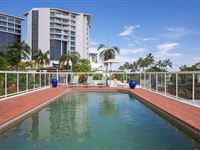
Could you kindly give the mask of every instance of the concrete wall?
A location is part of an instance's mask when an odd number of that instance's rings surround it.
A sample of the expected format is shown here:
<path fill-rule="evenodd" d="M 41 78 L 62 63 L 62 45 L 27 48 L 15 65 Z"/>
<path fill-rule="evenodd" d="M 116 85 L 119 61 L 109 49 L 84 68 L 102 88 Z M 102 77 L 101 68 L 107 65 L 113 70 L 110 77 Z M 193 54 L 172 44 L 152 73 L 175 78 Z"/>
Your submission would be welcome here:
<path fill-rule="evenodd" d="M 39 9 L 38 28 L 38 45 L 39 49 L 41 49 L 43 53 L 48 52 L 46 51 L 50 50 L 50 9 L 48 8 L 43 8 Z"/>

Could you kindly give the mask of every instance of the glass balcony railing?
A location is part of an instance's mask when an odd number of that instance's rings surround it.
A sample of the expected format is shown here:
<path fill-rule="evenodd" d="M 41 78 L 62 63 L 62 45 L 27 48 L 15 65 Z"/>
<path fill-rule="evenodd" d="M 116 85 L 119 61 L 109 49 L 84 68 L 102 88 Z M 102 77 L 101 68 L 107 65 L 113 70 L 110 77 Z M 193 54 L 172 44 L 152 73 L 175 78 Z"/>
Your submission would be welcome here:
<path fill-rule="evenodd" d="M 49 87 L 51 82 L 51 79 L 57 77 L 59 84 L 63 85 L 67 85 L 72 81 L 73 76 L 78 75 L 79 77 L 79 81 L 78 85 L 83 86 L 86 81 L 88 76 L 93 76 L 92 86 L 97 86 L 103 76 L 107 75 L 108 85 L 112 87 L 119 86 L 128 87 L 128 84 L 131 79 L 135 79 L 137 81 L 138 87 L 143 88 L 147 90 L 163 94 L 181 100 L 189 102 L 196 104 L 200 104 L 200 72 L 165 72 L 159 73 L 161 72 L 135 73 L 118 72 L 100 73 L 91 72 L 82 73 L 52 72 L 54 73 L 46 72 L 24 72 L 0 71 L 0 98 L 4 98 L 21 93 L 39 89 Z"/>

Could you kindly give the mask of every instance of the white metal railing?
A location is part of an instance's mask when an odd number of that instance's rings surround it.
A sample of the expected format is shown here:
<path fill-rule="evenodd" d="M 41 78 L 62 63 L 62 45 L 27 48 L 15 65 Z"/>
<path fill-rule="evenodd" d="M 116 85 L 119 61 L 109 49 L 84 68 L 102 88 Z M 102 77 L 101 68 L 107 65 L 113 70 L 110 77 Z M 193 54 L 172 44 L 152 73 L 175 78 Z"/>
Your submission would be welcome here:
<path fill-rule="evenodd" d="M 131 73 L 123 72 L 107 72 L 108 82 L 108 86 L 120 86 L 127 87 L 130 80 L 135 79 L 140 87 L 151 91 L 159 93 L 176 98 L 180 100 L 186 100 L 190 102 L 196 103 L 200 102 L 200 72 L 149 72 L 143 73 L 129 72 Z M 102 76 L 107 73 L 95 72 L 39 72 L 31 71 L 27 72 L 7 71 L 0 71 L 0 98 L 4 98 L 22 93 L 26 93 L 27 92 L 49 87 L 51 86 L 51 79 L 55 77 L 60 85 L 68 85 L 71 81 L 74 75 L 79 75 L 79 86 L 86 82 L 88 76 L 93 76 L 94 86 L 100 81 Z"/>

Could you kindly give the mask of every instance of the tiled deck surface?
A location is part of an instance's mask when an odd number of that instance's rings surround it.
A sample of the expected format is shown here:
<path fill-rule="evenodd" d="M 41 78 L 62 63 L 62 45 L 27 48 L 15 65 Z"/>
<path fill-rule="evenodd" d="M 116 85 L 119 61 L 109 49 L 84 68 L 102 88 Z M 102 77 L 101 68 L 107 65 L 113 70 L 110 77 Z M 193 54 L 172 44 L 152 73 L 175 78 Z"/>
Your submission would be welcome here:
<path fill-rule="evenodd" d="M 180 120 L 184 122 L 195 129 L 200 132 L 200 109 L 180 102 L 171 99 L 167 97 L 162 96 L 139 88 L 133 90 L 124 88 L 120 88 L 98 87 L 78 87 L 68 88 L 60 86 L 57 88 L 52 88 L 46 89 L 32 93 L 8 99 L 9 100 L 0 101 L 0 125 L 29 110 L 63 93 L 69 91 L 67 92 L 78 91 L 119 91 L 127 91 L 134 94 L 143 99 L 156 106 Z"/>
<path fill-rule="evenodd" d="M 66 91 L 66 89 L 62 87 L 57 87 L 59 88 L 50 88 L 38 91 L 20 96 L 15 97 L 7 99 L 7 100 L 0 101 L 0 125 L 4 123 L 25 112 L 26 112 L 31 109 L 57 96 Z"/>

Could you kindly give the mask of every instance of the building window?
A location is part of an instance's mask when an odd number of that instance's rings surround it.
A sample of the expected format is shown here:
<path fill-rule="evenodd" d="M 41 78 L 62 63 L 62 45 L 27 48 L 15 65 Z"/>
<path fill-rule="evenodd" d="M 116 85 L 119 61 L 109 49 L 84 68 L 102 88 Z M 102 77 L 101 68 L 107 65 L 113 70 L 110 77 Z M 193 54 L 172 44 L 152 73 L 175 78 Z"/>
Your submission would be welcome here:
<path fill-rule="evenodd" d="M 56 38 L 60 39 L 61 37 L 61 35 L 55 35 L 55 39 Z"/>
<path fill-rule="evenodd" d="M 71 29 L 74 30 L 75 30 L 75 26 L 71 26 Z"/>
<path fill-rule="evenodd" d="M 71 47 L 71 50 L 75 51 L 75 47 Z"/>
<path fill-rule="evenodd" d="M 72 14 L 71 17 L 73 19 L 75 19 L 75 15 Z"/>
<path fill-rule="evenodd" d="M 20 24 L 21 24 L 21 20 L 17 19 L 16 18 L 15 23 Z"/>
<path fill-rule="evenodd" d="M 5 26 L 8 24 L 5 22 L 0 21 L 0 25 Z"/>
<path fill-rule="evenodd" d="M 55 27 L 61 28 L 61 24 L 55 24 Z"/>
<path fill-rule="evenodd" d="M 69 30 L 64 30 L 64 32 L 63 30 L 64 34 L 69 34 Z"/>
<path fill-rule="evenodd" d="M 57 22 L 61 22 L 61 19 L 56 18 L 55 21 Z"/>
<path fill-rule="evenodd" d="M 15 28 L 20 29 L 21 29 L 21 25 L 15 25 Z"/>
<path fill-rule="evenodd" d="M 57 29 L 55 29 L 56 34 L 57 33 L 61 33 L 61 30 Z"/>
<path fill-rule="evenodd" d="M 8 32 L 14 32 L 14 29 L 10 28 L 8 28 Z"/>
<path fill-rule="evenodd" d="M 54 38 L 54 35 L 52 34 L 50 34 L 50 38 Z"/>
<path fill-rule="evenodd" d="M 50 21 L 54 22 L 55 20 L 56 19 L 51 17 L 50 20 Z"/>
<path fill-rule="evenodd" d="M 2 31 L 6 31 L 8 29 L 5 27 L 0 27 L 1 32 Z"/>
<path fill-rule="evenodd" d="M 68 36 L 63 36 L 64 39 L 68 39 L 70 37 Z"/>
<path fill-rule="evenodd" d="M 73 31 L 71 31 L 71 35 L 75 35 L 75 32 Z"/>
<path fill-rule="evenodd" d="M 15 19 L 13 18 L 8 18 L 8 21 L 11 22 L 15 22 Z"/>
<path fill-rule="evenodd" d="M 21 34 L 21 31 L 19 30 L 15 30 L 15 33 L 20 34 Z"/>
<path fill-rule="evenodd" d="M 75 42 L 72 42 L 71 40 L 71 45 L 74 46 L 75 46 Z"/>
<path fill-rule="evenodd" d="M 55 12 L 51 12 L 50 14 L 51 16 L 55 16 Z"/>
<path fill-rule="evenodd" d="M 62 19 L 63 23 L 69 23 L 69 20 L 63 19 L 63 21 Z"/>
<path fill-rule="evenodd" d="M 76 40 L 74 39 L 76 38 L 71 36 L 71 40 Z"/>
<path fill-rule="evenodd" d="M 5 21 L 6 19 L 6 17 L 2 16 L 0 16 L 0 20 L 1 20 Z"/>
<path fill-rule="evenodd" d="M 61 14 L 61 12 L 56 12 L 56 15 L 60 16 Z"/>

